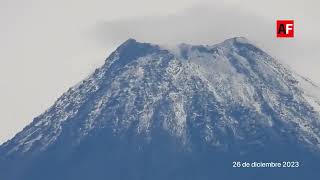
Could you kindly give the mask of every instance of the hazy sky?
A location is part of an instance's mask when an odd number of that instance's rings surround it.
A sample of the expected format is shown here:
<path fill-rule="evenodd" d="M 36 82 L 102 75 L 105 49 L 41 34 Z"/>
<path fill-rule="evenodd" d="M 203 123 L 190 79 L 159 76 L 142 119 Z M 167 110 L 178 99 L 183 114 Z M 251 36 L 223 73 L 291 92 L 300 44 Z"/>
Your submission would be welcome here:
<path fill-rule="evenodd" d="M 169 45 L 185 42 L 195 44 L 214 44 L 235 36 L 244 36 L 284 63 L 290 65 L 294 70 L 320 84 L 320 24 L 319 1 L 315 0 L 294 1 L 286 0 L 279 1 L 275 0 L 255 1 L 244 0 L 238 1 L 234 0 L 224 1 L 170 0 L 92 0 L 88 1 L 70 0 L 0 0 L 0 86 L 0 143 L 10 138 L 28 124 L 35 117 L 51 106 L 58 97 L 70 87 L 83 79 L 95 69 L 102 64 L 111 51 L 127 38 L 132 37 L 138 40 Z M 292 39 L 275 39 L 275 23 L 276 19 L 294 19 L 296 38 Z"/>

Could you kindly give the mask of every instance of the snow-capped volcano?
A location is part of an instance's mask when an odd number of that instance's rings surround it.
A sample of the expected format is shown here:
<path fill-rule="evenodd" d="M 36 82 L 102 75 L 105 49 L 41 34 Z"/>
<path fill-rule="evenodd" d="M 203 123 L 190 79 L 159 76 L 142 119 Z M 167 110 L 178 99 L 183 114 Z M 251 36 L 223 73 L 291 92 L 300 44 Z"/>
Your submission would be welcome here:
<path fill-rule="evenodd" d="M 88 78 L 71 88 L 58 99 L 55 104 L 9 141 L 3 144 L 0 149 L 0 178 L 33 180 L 50 179 L 213 179 L 213 175 L 220 177 L 229 177 L 233 176 L 218 169 L 217 163 L 232 167 L 232 158 L 265 159 L 287 158 L 286 160 L 304 160 L 299 155 L 304 154 L 307 159 L 316 159 L 320 153 L 320 88 L 307 79 L 300 76 L 290 70 L 244 38 L 239 37 L 226 40 L 219 44 L 210 46 L 181 44 L 173 50 L 147 43 L 142 43 L 129 39 L 119 47 L 107 58 L 105 64 L 99 68 Z"/>

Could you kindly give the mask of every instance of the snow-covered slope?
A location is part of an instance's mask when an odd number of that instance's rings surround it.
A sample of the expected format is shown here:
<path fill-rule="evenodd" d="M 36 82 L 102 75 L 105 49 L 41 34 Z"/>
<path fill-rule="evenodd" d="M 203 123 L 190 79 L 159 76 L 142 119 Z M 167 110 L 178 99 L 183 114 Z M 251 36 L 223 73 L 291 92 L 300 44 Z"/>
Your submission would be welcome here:
<path fill-rule="evenodd" d="M 164 168 L 162 175 L 152 174 L 153 170 L 144 172 L 129 166 L 133 163 L 148 165 L 155 163 L 157 168 L 161 167 L 161 156 L 165 159 L 175 154 L 175 157 L 184 154 L 194 160 L 202 156 L 208 159 L 216 153 L 221 152 L 248 156 L 271 148 L 283 153 L 289 149 L 294 149 L 287 153 L 293 156 L 300 152 L 306 152 L 316 156 L 320 153 L 320 88 L 308 80 L 294 73 L 244 38 L 240 37 L 227 40 L 217 45 L 209 46 L 180 44 L 175 51 L 147 43 L 142 43 L 129 39 L 107 58 L 105 64 L 94 72 L 88 79 L 71 88 L 58 99 L 54 105 L 41 115 L 35 118 L 33 122 L 11 140 L 0 146 L 0 156 L 3 162 L 9 162 L 17 166 L 14 171 L 11 166 L 4 168 L 0 165 L 7 172 L 19 172 L 14 179 L 24 178 L 37 180 L 46 177 L 42 174 L 34 175 L 36 169 L 45 165 L 50 160 L 58 164 L 64 161 L 81 169 L 89 163 L 98 180 L 104 178 L 123 179 L 121 174 L 103 174 L 100 165 L 122 168 L 128 170 L 130 179 L 160 179 L 164 178 L 175 179 L 170 169 Z M 61 169 L 53 165 L 59 173 L 51 177 L 61 178 L 72 177 L 83 178 L 90 173 L 76 173 L 74 169 L 63 165 Z M 193 173 L 196 179 L 211 179 L 206 170 L 201 177 Z M 127 165 L 117 166 L 115 162 L 122 161 L 129 159 Z M 104 164 L 94 158 L 108 159 Z M 179 159 L 178 165 L 189 163 Z M 124 154 L 134 156 L 138 157 L 123 157 Z M 161 146 L 169 146 L 164 151 Z M 49 170 L 44 168 L 44 172 L 52 172 Z M 31 165 L 29 170 L 24 167 Z M 115 149 L 108 149 L 111 145 Z M 203 168 L 210 168 L 205 164 Z M 90 153 L 95 153 L 91 158 Z M 54 157 L 59 157 L 57 161 Z"/>

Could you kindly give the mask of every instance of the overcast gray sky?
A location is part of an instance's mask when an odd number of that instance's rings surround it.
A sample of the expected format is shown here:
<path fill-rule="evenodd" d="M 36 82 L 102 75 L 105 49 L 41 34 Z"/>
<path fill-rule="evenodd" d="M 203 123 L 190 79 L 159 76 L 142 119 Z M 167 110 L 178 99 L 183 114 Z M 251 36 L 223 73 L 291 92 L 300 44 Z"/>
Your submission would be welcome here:
<path fill-rule="evenodd" d="M 0 0 L 0 21 L 1 25 L 0 34 L 0 100 L 0 143 L 12 137 L 25 126 L 35 117 L 52 105 L 57 98 L 71 86 L 83 79 L 96 68 L 101 65 L 112 50 L 129 37 L 142 41 L 170 45 L 182 42 L 197 44 L 214 44 L 235 36 L 244 36 L 301 74 L 320 84 L 320 32 L 319 14 L 318 8 L 320 4 L 317 0 L 292 1 L 286 0 L 281 1 L 273 0 L 264 1 L 246 0 L 237 1 L 233 0 L 224 1 L 170 0 L 92 0 L 88 1 L 70 0 Z M 294 19 L 296 37 L 292 39 L 275 39 L 275 19 Z"/>

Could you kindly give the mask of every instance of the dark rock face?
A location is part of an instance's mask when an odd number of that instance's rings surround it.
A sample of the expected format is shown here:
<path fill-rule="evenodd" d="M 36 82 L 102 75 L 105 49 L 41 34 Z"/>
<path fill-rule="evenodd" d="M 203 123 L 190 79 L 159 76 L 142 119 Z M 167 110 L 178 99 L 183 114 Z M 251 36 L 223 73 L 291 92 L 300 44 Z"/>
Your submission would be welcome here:
<path fill-rule="evenodd" d="M 109 179 L 156 179 L 179 179 L 183 180 L 204 179 L 278 179 L 282 178 L 302 179 L 319 177 L 320 123 L 319 109 L 320 105 L 320 88 L 280 64 L 270 56 L 243 38 L 234 38 L 213 46 L 195 46 L 183 44 L 176 50 L 165 49 L 158 46 L 129 39 L 107 58 L 106 63 L 87 79 L 71 88 L 58 99 L 55 104 L 9 141 L 0 146 L 0 179 L 22 180 L 92 179 L 96 180 Z M 250 168 L 246 169 L 232 168 L 232 161 L 264 162 L 300 161 L 300 168 Z"/>

